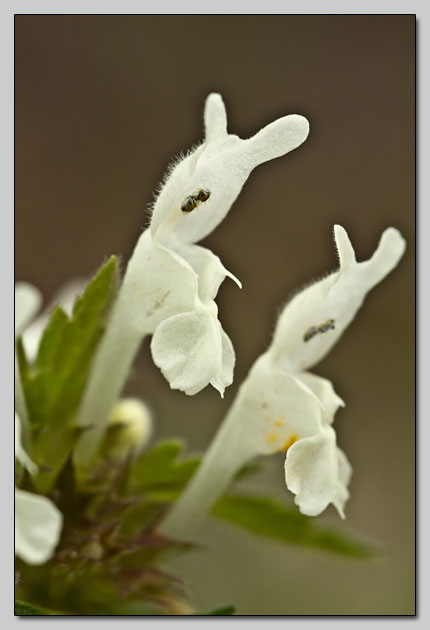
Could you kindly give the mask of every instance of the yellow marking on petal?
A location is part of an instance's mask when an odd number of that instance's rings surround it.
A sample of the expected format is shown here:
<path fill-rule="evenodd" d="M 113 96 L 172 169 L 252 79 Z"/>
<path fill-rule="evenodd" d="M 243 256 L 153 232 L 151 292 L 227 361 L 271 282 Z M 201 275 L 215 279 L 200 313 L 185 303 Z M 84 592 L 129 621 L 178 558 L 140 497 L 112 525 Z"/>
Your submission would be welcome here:
<path fill-rule="evenodd" d="M 294 434 L 285 442 L 282 448 L 282 451 L 286 452 L 297 440 L 298 439 L 298 435 L 296 434 Z"/>
<path fill-rule="evenodd" d="M 276 420 L 278 421 L 274 421 L 274 426 L 278 427 L 282 427 L 284 423 L 280 420 Z"/>
<path fill-rule="evenodd" d="M 280 420 L 284 420 L 285 418 L 286 417 L 282 414 L 280 414 Z"/>
<path fill-rule="evenodd" d="M 270 421 L 271 417 L 270 415 L 266 415 L 265 418 L 266 421 Z"/>
<path fill-rule="evenodd" d="M 278 440 L 278 436 L 276 433 L 272 432 L 269 432 L 265 434 L 265 441 L 269 444 L 271 444 L 277 441 Z"/>
<path fill-rule="evenodd" d="M 164 263 L 160 263 L 160 266 L 163 267 L 164 267 Z"/>

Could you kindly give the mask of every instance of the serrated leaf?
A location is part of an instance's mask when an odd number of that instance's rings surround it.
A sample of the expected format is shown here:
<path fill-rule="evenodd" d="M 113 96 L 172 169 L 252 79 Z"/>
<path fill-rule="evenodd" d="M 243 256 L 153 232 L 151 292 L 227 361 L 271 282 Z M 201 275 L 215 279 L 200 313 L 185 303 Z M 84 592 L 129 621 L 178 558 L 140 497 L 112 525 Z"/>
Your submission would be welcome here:
<path fill-rule="evenodd" d="M 21 340 L 17 341 L 17 354 L 32 434 L 33 449 L 31 456 L 45 472 L 36 479 L 36 486 L 43 492 L 47 491 L 57 472 L 61 469 L 78 438 L 73 422 L 85 385 L 91 360 L 103 331 L 107 314 L 116 292 L 118 281 L 118 264 L 115 257 L 111 257 L 109 261 L 102 267 L 75 303 L 71 318 L 59 307 L 54 310 L 40 342 L 38 354 L 33 366 L 29 365 Z"/>
<path fill-rule="evenodd" d="M 185 459 L 178 459 L 184 447 L 184 443 L 178 440 L 173 440 L 160 443 L 150 451 L 144 454 L 133 464 L 128 483 L 128 491 L 134 494 L 145 493 L 148 498 L 163 502 L 173 501 L 178 496 L 195 472 L 200 462 L 200 458 L 192 457 Z"/>
<path fill-rule="evenodd" d="M 37 370 L 50 369 L 55 360 L 55 358 L 59 351 L 60 345 L 65 328 L 70 321 L 68 316 L 59 305 L 53 312 L 49 322 L 42 336 L 40 343 L 36 360 L 36 366 Z"/>
<path fill-rule="evenodd" d="M 277 540 L 284 543 L 316 548 L 323 551 L 361 559 L 369 558 L 376 555 L 375 551 L 363 543 L 319 525 L 317 521 L 283 505 L 274 499 L 258 496 L 236 495 L 226 495 L 219 500 L 212 509 L 212 515 L 244 528 L 256 534 Z"/>
<path fill-rule="evenodd" d="M 35 616 L 33 615 L 42 616 L 46 616 L 61 615 L 61 613 L 56 612 L 19 600 L 15 600 L 15 616 Z"/>

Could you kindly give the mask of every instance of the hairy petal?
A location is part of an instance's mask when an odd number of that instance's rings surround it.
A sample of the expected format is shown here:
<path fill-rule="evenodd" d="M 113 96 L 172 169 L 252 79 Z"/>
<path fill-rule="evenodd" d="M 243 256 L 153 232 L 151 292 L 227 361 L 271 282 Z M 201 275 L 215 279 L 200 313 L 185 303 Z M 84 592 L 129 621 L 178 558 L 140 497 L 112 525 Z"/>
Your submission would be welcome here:
<path fill-rule="evenodd" d="M 275 361 L 286 371 L 295 372 L 310 368 L 324 357 L 338 340 L 355 316 L 366 296 L 367 292 L 385 277 L 397 264 L 405 249 L 405 242 L 399 232 L 393 228 L 388 228 L 383 234 L 375 254 L 367 261 L 357 264 L 353 249 L 346 232 L 341 226 L 335 226 L 335 235 L 341 266 L 338 271 L 306 288 L 295 296 L 285 307 L 279 319 L 271 347 L 271 351 Z"/>
<path fill-rule="evenodd" d="M 224 105 L 220 94 L 210 94 L 207 99 L 205 109 L 205 129 L 206 137 L 204 143 L 193 152 L 175 165 L 170 171 L 155 203 L 151 224 L 151 232 L 160 240 L 166 241 L 174 231 L 180 240 L 193 243 L 207 236 L 224 218 L 240 192 L 250 173 L 259 164 L 285 154 L 297 147 L 306 139 L 309 131 L 309 125 L 306 119 L 298 115 L 286 116 L 270 124 L 251 138 L 244 140 L 235 135 L 227 133 L 227 118 Z M 210 192 L 209 198 L 190 211 L 183 211 L 184 202 L 202 189 Z"/>
<path fill-rule="evenodd" d="M 220 94 L 214 93 L 210 93 L 206 100 L 204 113 L 205 133 L 205 138 L 206 142 L 212 142 L 224 138 L 227 134 L 227 116 L 224 103 Z"/>
<path fill-rule="evenodd" d="M 239 154 L 242 159 L 242 164 L 246 164 L 246 168 L 250 171 L 260 164 L 284 155 L 301 145 L 306 139 L 309 133 L 309 123 L 305 117 L 296 114 L 292 114 L 281 118 L 269 124 L 252 137 L 242 142 Z"/>

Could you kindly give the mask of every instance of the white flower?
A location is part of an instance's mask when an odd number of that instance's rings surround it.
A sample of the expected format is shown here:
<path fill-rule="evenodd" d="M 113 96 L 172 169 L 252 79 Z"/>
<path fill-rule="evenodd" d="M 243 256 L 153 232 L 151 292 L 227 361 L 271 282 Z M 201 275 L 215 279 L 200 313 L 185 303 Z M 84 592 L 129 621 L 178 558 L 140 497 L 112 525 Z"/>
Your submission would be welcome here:
<path fill-rule="evenodd" d="M 15 553 L 26 562 L 33 565 L 45 563 L 52 555 L 59 540 L 62 526 L 62 516 L 55 504 L 47 498 L 15 487 Z M 54 298 L 51 304 L 38 318 L 34 319 L 41 306 L 42 298 L 40 291 L 28 282 L 18 282 L 15 286 L 15 336 L 21 335 L 28 359 L 35 360 L 41 336 L 49 318 L 50 312 L 58 303 L 70 313 L 75 298 L 83 285 L 81 281 L 72 281 L 64 286 Z M 37 472 L 37 465 L 30 459 L 22 444 L 24 436 L 28 447 L 29 440 L 28 419 L 18 366 L 15 357 L 15 405 L 18 413 L 15 413 L 15 458 L 34 476 Z M 22 422 L 25 435 L 21 436 L 21 424 Z"/>
<path fill-rule="evenodd" d="M 62 515 L 53 502 L 46 497 L 15 488 L 15 554 L 29 564 L 34 565 L 45 563 L 52 555 L 59 541 L 62 525 Z M 21 444 L 21 434 L 19 417 L 15 413 L 15 456 L 26 469 L 32 474 L 37 473 L 37 467 L 30 459 Z"/>
<path fill-rule="evenodd" d="M 349 496 L 348 485 L 352 470 L 346 456 L 336 445 L 336 435 L 331 425 L 336 411 L 344 403 L 337 395 L 329 381 L 305 371 L 325 356 L 352 320 L 368 292 L 396 266 L 405 249 L 404 239 L 395 228 L 385 229 L 375 254 L 368 260 L 358 264 L 346 231 L 340 226 L 335 226 L 334 233 L 340 261 L 339 270 L 303 290 L 286 305 L 279 319 L 271 346 L 254 364 L 223 424 L 197 473 L 161 527 L 164 534 L 177 536 L 189 534 L 189 528 L 199 522 L 198 512 L 207 512 L 223 491 L 236 471 L 253 456 L 286 451 L 285 478 L 287 486 L 295 495 L 295 501 L 302 513 L 313 516 L 319 514 L 332 502 L 342 517 L 345 504 Z"/>
<path fill-rule="evenodd" d="M 129 263 L 125 280 L 123 299 L 131 313 L 135 314 L 131 324 L 135 324 L 143 334 L 153 334 L 151 348 L 154 361 L 174 389 L 179 389 L 190 395 L 196 394 L 210 383 L 223 395 L 225 387 L 232 383 L 235 358 L 233 347 L 217 318 L 218 311 L 214 300 L 224 277 L 229 276 L 241 286 L 240 282 L 224 268 L 219 258 L 210 251 L 193 243 L 208 235 L 224 218 L 253 168 L 263 162 L 291 151 L 304 141 L 308 133 L 309 125 L 304 117 L 293 115 L 277 120 L 250 139 L 244 140 L 227 132 L 227 119 L 224 104 L 219 94 L 211 94 L 206 101 L 205 118 L 206 139 L 203 143 L 171 169 L 154 204 L 150 228 L 143 234 Z"/>
<path fill-rule="evenodd" d="M 223 266 L 218 257 L 208 250 L 201 247 L 179 242 L 173 234 L 168 247 L 153 236 L 151 230 L 147 230 L 142 236 L 128 267 L 120 297 L 128 312 L 126 324 L 129 336 L 133 331 L 140 341 L 145 334 L 153 334 L 151 348 L 154 361 L 168 380 L 172 388 L 179 389 L 190 395 L 196 394 L 210 383 L 223 395 L 225 387 L 233 381 L 234 353 L 232 345 L 217 317 L 218 310 L 214 299 L 220 285 L 227 275 L 240 284 Z"/>
<path fill-rule="evenodd" d="M 142 235 L 129 262 L 121 289 L 113 308 L 106 332 L 97 351 L 79 417 L 79 424 L 97 426 L 82 438 L 79 454 L 85 460 L 93 450 L 107 421 L 109 410 L 119 396 L 143 336 L 153 334 L 151 349 L 154 361 L 174 389 L 179 389 L 192 396 L 210 384 L 223 395 L 225 387 L 232 383 L 235 357 L 231 342 L 218 320 L 218 310 L 214 300 L 220 285 L 227 275 L 241 287 L 240 282 L 226 270 L 217 256 L 194 243 L 210 233 L 225 217 L 253 168 L 265 161 L 281 156 L 299 146 L 307 137 L 310 125 L 302 116 L 290 115 L 273 122 L 247 141 L 228 133 L 225 107 L 219 94 L 211 94 L 207 99 L 205 109 L 205 141 L 170 169 L 153 207 L 150 227 Z"/>

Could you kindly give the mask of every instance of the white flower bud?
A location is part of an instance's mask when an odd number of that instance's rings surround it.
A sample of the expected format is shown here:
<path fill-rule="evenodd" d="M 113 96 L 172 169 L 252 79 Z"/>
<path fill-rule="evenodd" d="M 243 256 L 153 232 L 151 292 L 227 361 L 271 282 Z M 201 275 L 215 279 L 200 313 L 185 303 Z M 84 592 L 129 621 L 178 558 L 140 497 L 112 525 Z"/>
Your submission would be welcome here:
<path fill-rule="evenodd" d="M 147 405 L 138 399 L 134 398 L 125 398 L 118 401 L 115 405 L 110 415 L 108 428 L 103 446 L 103 451 L 106 456 L 116 459 L 121 459 L 132 453 L 136 455 L 140 454 L 151 438 L 153 427 L 152 416 Z"/>

